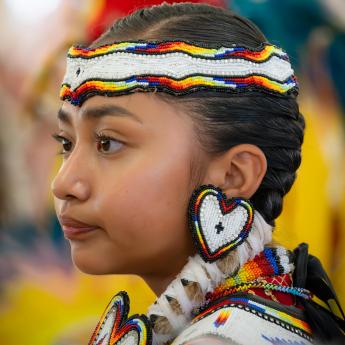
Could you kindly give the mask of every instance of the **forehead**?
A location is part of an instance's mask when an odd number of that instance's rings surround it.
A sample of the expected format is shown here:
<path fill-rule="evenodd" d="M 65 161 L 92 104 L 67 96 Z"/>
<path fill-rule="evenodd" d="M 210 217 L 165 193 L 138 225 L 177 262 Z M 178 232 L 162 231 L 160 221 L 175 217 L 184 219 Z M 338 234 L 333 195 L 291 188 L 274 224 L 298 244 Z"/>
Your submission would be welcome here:
<path fill-rule="evenodd" d="M 115 98 L 111 98 L 100 96 L 95 96 L 86 101 L 81 107 L 75 106 L 65 101 L 62 106 L 58 112 L 58 119 L 63 122 L 70 123 L 74 120 L 95 120 L 100 119 L 106 116 L 129 117 L 139 122 L 141 122 L 140 118 L 136 115 L 135 111 L 131 111 L 130 108 L 135 108 L 136 103 L 141 101 L 135 99 L 131 101 L 125 96 Z"/>
<path fill-rule="evenodd" d="M 98 96 L 94 96 L 85 101 L 80 107 L 73 105 L 65 101 L 58 113 L 58 119 L 64 123 L 70 124 L 81 121 L 96 121 L 108 116 L 115 118 L 126 118 L 134 121 L 142 125 L 155 124 L 160 125 L 164 124 L 177 126 L 176 121 L 191 122 L 190 117 L 184 114 L 182 107 L 176 107 L 176 103 L 171 104 L 161 99 L 153 93 L 134 93 L 132 94 L 114 97 Z"/>

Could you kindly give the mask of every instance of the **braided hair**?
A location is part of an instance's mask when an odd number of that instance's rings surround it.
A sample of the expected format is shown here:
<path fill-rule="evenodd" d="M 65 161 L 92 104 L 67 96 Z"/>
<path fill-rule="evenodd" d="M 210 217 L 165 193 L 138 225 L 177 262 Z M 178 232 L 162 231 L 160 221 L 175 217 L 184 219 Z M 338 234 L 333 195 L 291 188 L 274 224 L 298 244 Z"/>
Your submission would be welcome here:
<path fill-rule="evenodd" d="M 259 93 L 246 93 L 230 96 L 226 93 L 201 91 L 179 97 L 177 103 L 176 97 L 162 93 L 156 94 L 169 102 L 187 107 L 195 122 L 198 137 L 203 148 L 209 153 L 220 154 L 237 145 L 245 143 L 256 145 L 262 150 L 266 157 L 267 163 L 267 170 L 261 184 L 251 199 L 254 206 L 261 214 L 267 223 L 274 226 L 274 221 L 282 211 L 283 197 L 291 188 L 296 177 L 296 172 L 301 162 L 301 146 L 303 142 L 305 123 L 303 115 L 299 111 L 296 95 L 286 96 L 281 96 Z M 160 5 L 140 9 L 125 17 L 118 20 L 102 36 L 92 43 L 91 48 L 121 40 L 134 40 L 138 39 L 153 40 L 184 40 L 216 47 L 242 44 L 254 49 L 267 40 L 257 27 L 248 20 L 228 10 L 204 4 L 178 3 L 171 5 L 164 3 Z"/>

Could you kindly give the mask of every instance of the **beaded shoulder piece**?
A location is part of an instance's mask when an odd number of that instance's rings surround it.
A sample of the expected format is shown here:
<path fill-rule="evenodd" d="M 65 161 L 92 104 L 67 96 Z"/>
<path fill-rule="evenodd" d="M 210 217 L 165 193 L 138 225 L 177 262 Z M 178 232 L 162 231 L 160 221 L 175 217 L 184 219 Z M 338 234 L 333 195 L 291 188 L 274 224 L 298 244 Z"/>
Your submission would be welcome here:
<path fill-rule="evenodd" d="M 172 345 L 182 345 L 186 343 L 191 344 L 198 344 L 197 339 L 201 338 L 205 340 L 213 337 L 229 340 L 231 344 L 280 345 L 284 344 L 299 345 L 307 345 L 312 344 L 312 334 L 308 324 L 304 319 L 303 314 L 298 308 L 282 306 L 277 303 L 266 300 L 260 297 L 247 294 L 235 294 L 221 298 L 203 310 L 194 318 L 189 327 L 184 330 L 173 342 Z"/>
<path fill-rule="evenodd" d="M 67 58 L 67 68 L 60 93 L 60 98 L 79 106 L 89 97 L 96 95 L 114 96 L 127 94 L 138 91 L 152 91 L 165 92 L 178 96 L 201 90 L 224 92 L 235 94 L 253 91 L 285 96 L 298 93 L 298 85 L 288 58 L 287 54 L 277 47 L 268 43 L 264 43 L 255 49 L 242 46 L 233 45 L 217 48 L 185 41 L 121 41 L 95 48 L 70 47 Z"/>

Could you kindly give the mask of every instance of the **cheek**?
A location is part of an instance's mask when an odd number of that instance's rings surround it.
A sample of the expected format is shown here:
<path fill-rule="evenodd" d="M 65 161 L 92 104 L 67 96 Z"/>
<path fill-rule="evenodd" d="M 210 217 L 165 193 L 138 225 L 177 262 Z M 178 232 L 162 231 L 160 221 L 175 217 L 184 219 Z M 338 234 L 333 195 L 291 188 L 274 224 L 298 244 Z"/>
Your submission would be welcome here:
<path fill-rule="evenodd" d="M 118 181 L 119 184 L 114 186 L 114 190 L 116 190 L 116 195 L 109 195 L 109 197 L 118 207 L 118 211 L 122 212 L 129 225 L 134 224 L 139 225 L 139 223 L 146 228 L 157 224 L 161 224 L 176 217 L 184 207 L 186 203 L 186 192 L 189 182 L 187 172 L 182 169 L 178 169 L 174 164 L 169 165 L 164 162 L 161 166 L 155 166 L 155 168 L 143 166 L 135 172 L 126 174 L 122 181 Z"/>
<path fill-rule="evenodd" d="M 127 168 L 112 169 L 113 173 L 102 174 L 102 179 L 95 175 L 96 181 L 103 181 L 98 186 L 93 203 L 93 210 L 102 221 L 102 226 L 106 232 L 100 233 L 91 241 L 83 243 L 71 243 L 73 260 L 77 267 L 85 272 L 93 274 L 136 274 L 143 275 L 160 272 L 166 274 L 168 268 L 176 275 L 193 251 L 193 245 L 188 228 L 187 209 L 190 193 L 188 189 L 190 182 L 190 174 L 188 161 L 162 159 L 155 162 L 151 156 L 150 163 L 146 157 Z"/>
<path fill-rule="evenodd" d="M 107 231 L 113 243 L 122 252 L 131 249 L 131 256 L 134 252 L 143 257 L 154 257 L 159 254 L 163 254 L 169 250 L 183 248 L 189 240 L 189 233 L 187 227 L 187 207 L 189 199 L 189 186 L 190 182 L 189 157 L 170 157 L 170 159 L 155 159 L 153 153 L 150 159 L 145 158 L 138 161 L 123 173 L 113 178 L 112 187 L 107 183 L 104 185 L 103 200 L 104 209 L 108 209 L 105 219 Z M 106 205 L 112 205 L 111 209 Z"/>

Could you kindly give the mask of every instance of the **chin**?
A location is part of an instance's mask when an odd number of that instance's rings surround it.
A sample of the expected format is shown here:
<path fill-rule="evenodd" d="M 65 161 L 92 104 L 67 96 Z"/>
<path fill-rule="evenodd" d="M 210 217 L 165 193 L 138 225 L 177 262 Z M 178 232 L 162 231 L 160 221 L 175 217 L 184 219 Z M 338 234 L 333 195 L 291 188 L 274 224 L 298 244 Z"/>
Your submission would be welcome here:
<path fill-rule="evenodd" d="M 72 262 L 81 272 L 92 275 L 120 274 L 124 274 L 128 273 L 125 267 L 119 267 L 119 260 L 116 260 L 116 258 L 109 258 L 89 250 L 85 250 L 80 248 L 75 248 L 72 244 L 71 248 Z"/>
<path fill-rule="evenodd" d="M 107 270 L 103 268 L 98 265 L 95 265 L 95 263 L 91 263 L 84 260 L 80 260 L 77 258 L 73 258 L 72 256 L 72 260 L 74 265 L 77 269 L 83 273 L 91 275 L 100 275 L 111 274 Z"/>

